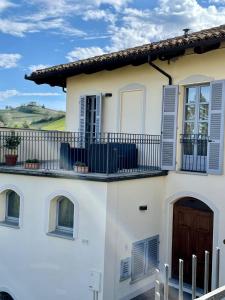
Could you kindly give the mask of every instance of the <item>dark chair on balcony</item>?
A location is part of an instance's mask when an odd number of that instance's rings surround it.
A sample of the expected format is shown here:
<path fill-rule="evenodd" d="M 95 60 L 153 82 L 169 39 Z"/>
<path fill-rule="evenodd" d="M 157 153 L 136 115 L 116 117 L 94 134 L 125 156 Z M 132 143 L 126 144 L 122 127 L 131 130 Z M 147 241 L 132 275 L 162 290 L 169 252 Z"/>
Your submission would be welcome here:
<path fill-rule="evenodd" d="M 61 143 L 60 150 L 60 169 L 71 170 L 72 170 L 76 162 L 81 162 L 86 164 L 87 166 L 88 159 L 87 154 L 87 150 L 83 148 L 72 148 L 69 143 Z"/>
<path fill-rule="evenodd" d="M 138 152 L 135 144 L 123 143 L 106 143 L 104 144 L 93 144 L 89 145 L 88 156 L 88 166 L 90 172 L 99 173 L 114 173 L 119 171 L 123 169 L 134 169 L 138 167 Z"/>
<path fill-rule="evenodd" d="M 63 169 L 72 170 L 75 163 L 79 161 L 84 163 L 89 167 L 89 172 L 96 173 L 115 173 L 123 169 L 134 169 L 138 167 L 138 152 L 136 144 L 122 143 L 93 143 L 86 146 L 86 149 L 82 148 L 71 148 L 69 143 L 62 143 L 60 149 L 60 168 Z"/>

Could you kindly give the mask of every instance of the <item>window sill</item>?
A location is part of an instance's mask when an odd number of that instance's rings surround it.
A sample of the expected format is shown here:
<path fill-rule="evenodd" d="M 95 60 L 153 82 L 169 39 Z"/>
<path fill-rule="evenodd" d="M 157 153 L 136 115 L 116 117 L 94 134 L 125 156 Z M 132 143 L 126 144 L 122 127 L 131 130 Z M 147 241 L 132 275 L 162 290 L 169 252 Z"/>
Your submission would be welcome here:
<path fill-rule="evenodd" d="M 208 176 L 208 173 L 200 172 L 187 171 L 177 170 L 176 173 L 181 174 L 193 175 L 204 176 Z"/>
<path fill-rule="evenodd" d="M 0 224 L 0 226 L 7 227 L 15 229 L 20 229 L 20 228 L 19 224 L 16 224 L 12 222 L 1 221 Z"/>
<path fill-rule="evenodd" d="M 47 235 L 50 236 L 54 237 L 61 238 L 69 240 L 74 240 L 74 238 L 72 234 L 60 232 L 61 231 L 51 231 L 53 232 L 48 232 Z"/>

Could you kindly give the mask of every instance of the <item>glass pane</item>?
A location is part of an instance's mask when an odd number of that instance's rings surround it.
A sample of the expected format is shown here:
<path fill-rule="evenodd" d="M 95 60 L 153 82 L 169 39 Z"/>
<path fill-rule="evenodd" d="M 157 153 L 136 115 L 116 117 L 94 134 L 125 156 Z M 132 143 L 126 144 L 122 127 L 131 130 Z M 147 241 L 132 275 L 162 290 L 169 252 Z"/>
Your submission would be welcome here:
<path fill-rule="evenodd" d="M 73 224 L 74 220 L 73 221 L 74 215 L 74 206 L 72 202 L 66 198 L 62 198 L 59 200 L 58 211 L 58 226 L 73 228 Z"/>
<path fill-rule="evenodd" d="M 202 122 L 200 123 L 199 124 L 199 134 L 203 134 L 208 135 L 208 123 L 206 122 Z"/>
<path fill-rule="evenodd" d="M 184 128 L 184 133 L 187 134 L 194 134 L 194 123 L 192 122 L 186 122 Z"/>
<path fill-rule="evenodd" d="M 205 102 L 209 103 L 210 95 L 210 87 L 208 86 L 204 86 L 200 87 L 200 102 Z"/>
<path fill-rule="evenodd" d="M 191 88 L 187 88 L 186 91 L 186 103 L 195 103 L 197 99 L 197 88 L 195 87 L 189 87 Z"/>
<path fill-rule="evenodd" d="M 198 141 L 197 154 L 197 155 L 202 156 L 207 156 L 207 142 L 204 138 L 203 140 L 199 139 Z"/>
<path fill-rule="evenodd" d="M 195 116 L 195 105 L 186 105 L 185 112 L 185 120 L 194 120 Z"/>
<path fill-rule="evenodd" d="M 209 105 L 207 104 L 200 104 L 199 109 L 199 120 L 208 120 L 208 113 Z"/>
<path fill-rule="evenodd" d="M 7 215 L 8 217 L 19 218 L 19 213 L 20 201 L 19 197 L 15 192 L 11 191 L 12 192 L 9 192 L 7 196 L 8 198 L 7 197 L 8 204 L 8 208 Z"/>

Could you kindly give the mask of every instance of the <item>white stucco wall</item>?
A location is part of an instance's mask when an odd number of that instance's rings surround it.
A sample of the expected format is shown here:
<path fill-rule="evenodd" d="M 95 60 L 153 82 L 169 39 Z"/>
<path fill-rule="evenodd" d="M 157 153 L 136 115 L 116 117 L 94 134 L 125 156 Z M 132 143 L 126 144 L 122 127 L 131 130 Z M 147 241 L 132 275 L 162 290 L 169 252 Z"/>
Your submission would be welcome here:
<path fill-rule="evenodd" d="M 6 188 L 13 188 L 21 194 L 23 198 L 22 204 L 21 225 L 20 229 L 16 229 L 3 226 L 0 226 L 0 290 L 9 291 L 11 295 L 15 297 L 15 300 L 38 300 L 42 299 L 51 300 L 61 299 L 70 300 L 93 299 L 93 293 L 88 289 L 89 279 L 89 272 L 92 270 L 100 271 L 103 276 L 104 268 L 105 229 L 107 190 L 105 184 L 86 181 L 78 181 L 74 180 L 14 175 L 6 175 L 0 174 L 0 192 Z M 48 200 L 58 194 L 64 195 L 77 202 L 76 206 L 78 219 L 76 223 L 78 224 L 77 238 L 74 241 L 46 235 L 48 211 L 47 213 Z M 99 293 L 99 299 L 102 299 L 102 293 Z"/>
<path fill-rule="evenodd" d="M 0 189 L 12 183 L 20 190 L 24 197 L 21 228 L 17 230 L 0 226 L 0 240 L 4 241 L 0 248 L 0 289 L 9 290 L 16 300 L 59 299 L 92 299 L 92 295 L 88 288 L 88 280 L 89 270 L 93 269 L 104 273 L 104 291 L 100 295 L 100 299 L 109 300 L 129 299 L 129 295 L 135 295 L 140 291 L 151 287 L 154 278 L 148 278 L 131 285 L 129 280 L 119 283 L 119 276 L 120 259 L 130 256 L 132 242 L 160 233 L 160 263 L 171 262 L 172 206 L 175 201 L 184 196 L 192 196 L 200 199 L 210 206 L 214 212 L 214 251 L 216 246 L 221 247 L 221 284 L 225 284 L 225 247 L 223 243 L 225 236 L 225 223 L 224 219 L 225 211 L 225 176 L 196 175 L 177 172 L 170 172 L 167 177 L 161 177 L 109 183 L 96 183 L 87 181 L 10 175 L 0 175 Z M 133 89 L 145 97 L 140 103 L 143 113 L 143 124 L 139 125 L 138 133 L 160 134 L 161 122 L 162 86 L 168 83 L 166 78 L 146 64 L 138 67 L 129 66 L 109 72 L 105 71 L 89 75 L 82 75 L 67 79 L 67 115 L 66 119 L 67 129 L 71 131 L 78 131 L 79 110 L 78 105 L 79 96 L 83 94 L 104 93 L 112 93 L 112 98 L 103 98 L 103 131 L 111 131 L 116 132 L 121 130 L 121 94 Z M 180 151 L 179 134 L 182 133 L 183 97 L 184 85 L 196 83 L 210 82 L 214 79 L 225 79 L 225 49 L 221 49 L 201 55 L 187 55 L 170 62 L 155 62 L 172 75 L 175 84 L 179 84 L 180 88 L 178 123 L 177 171 L 180 166 Z M 75 241 L 66 240 L 46 235 L 46 216 L 47 198 L 62 190 L 71 194 L 79 205 L 79 220 L 78 237 Z M 140 212 L 137 207 L 143 204 L 148 204 L 148 211 Z M 125 124 L 132 124 L 132 112 L 127 119 Z M 215 269 L 215 258 L 214 256 L 213 273 Z"/>
<path fill-rule="evenodd" d="M 131 256 L 132 244 L 134 242 L 151 237 L 159 234 L 161 241 L 162 225 L 162 211 L 164 188 L 166 177 L 155 177 L 151 178 L 117 182 L 108 184 L 107 224 L 107 233 L 105 257 L 105 270 L 104 291 L 105 299 L 110 300 L 129 299 L 149 289 L 153 286 L 154 276 L 141 280 L 135 283 L 131 283 L 130 279 L 120 282 L 120 260 Z M 147 211 L 139 211 L 139 205 L 147 205 Z M 159 251 L 162 251 L 161 246 Z"/>

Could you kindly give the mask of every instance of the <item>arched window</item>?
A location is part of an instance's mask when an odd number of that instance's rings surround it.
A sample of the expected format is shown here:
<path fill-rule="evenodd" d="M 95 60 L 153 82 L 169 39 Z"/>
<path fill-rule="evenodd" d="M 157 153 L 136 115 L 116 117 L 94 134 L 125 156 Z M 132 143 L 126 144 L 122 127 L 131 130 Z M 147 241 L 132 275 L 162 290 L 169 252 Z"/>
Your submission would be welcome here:
<path fill-rule="evenodd" d="M 73 234 L 74 218 L 74 205 L 68 198 L 64 197 L 60 197 L 57 202 L 57 206 L 56 223 L 56 230 L 60 232 L 66 233 Z"/>
<path fill-rule="evenodd" d="M 0 292 L 0 300 L 13 300 L 13 299 L 9 294 L 4 292 Z"/>
<path fill-rule="evenodd" d="M 8 190 L 6 194 L 6 199 L 5 220 L 7 223 L 11 223 L 14 225 L 19 225 L 19 221 L 20 203 L 20 199 L 19 195 L 15 192 L 11 190 Z"/>

